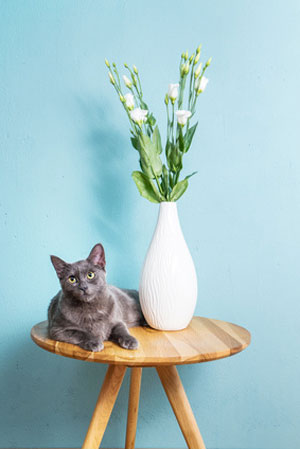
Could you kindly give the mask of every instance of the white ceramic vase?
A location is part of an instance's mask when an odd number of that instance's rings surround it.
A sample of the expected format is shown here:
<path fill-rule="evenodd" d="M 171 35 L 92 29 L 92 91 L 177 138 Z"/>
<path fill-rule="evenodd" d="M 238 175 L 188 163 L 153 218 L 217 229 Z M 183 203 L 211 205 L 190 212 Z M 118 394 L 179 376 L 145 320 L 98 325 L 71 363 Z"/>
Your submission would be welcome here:
<path fill-rule="evenodd" d="M 146 257 L 141 276 L 139 289 L 141 306 L 145 317 L 149 325 L 155 329 L 164 330 L 178 330 L 186 328 L 193 316 L 196 304 L 197 296 L 197 278 L 194 264 L 182 232 L 177 212 L 177 207 L 176 202 L 162 202 L 160 205 L 159 215 L 155 231 L 149 248 Z"/>

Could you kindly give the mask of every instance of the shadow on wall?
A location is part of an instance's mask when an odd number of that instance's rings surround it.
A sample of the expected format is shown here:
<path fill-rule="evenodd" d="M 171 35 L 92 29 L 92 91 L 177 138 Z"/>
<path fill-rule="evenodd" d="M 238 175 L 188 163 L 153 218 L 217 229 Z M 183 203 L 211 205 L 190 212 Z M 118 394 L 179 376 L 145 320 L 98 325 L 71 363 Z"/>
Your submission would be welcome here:
<path fill-rule="evenodd" d="M 128 163 L 128 154 L 125 154 L 124 150 L 128 145 L 128 138 L 124 138 L 120 133 L 117 126 L 109 119 L 111 115 L 110 107 L 102 101 L 96 102 L 94 98 L 87 99 L 87 97 L 78 99 L 79 105 L 86 124 L 87 131 L 84 137 L 84 146 L 88 148 L 89 152 L 91 167 L 91 176 L 90 183 L 95 199 L 96 208 L 94 215 L 94 222 L 96 226 L 101 232 L 106 242 L 112 242 L 115 249 L 119 252 L 125 250 L 126 240 L 122 224 L 127 223 L 132 215 L 130 208 L 130 196 L 128 179 L 129 173 L 124 166 Z"/>
<path fill-rule="evenodd" d="M 1 444 L 7 447 L 40 447 L 41 444 L 46 447 L 78 446 L 83 441 L 106 370 L 106 365 L 88 363 L 56 356 L 40 349 L 31 341 L 28 334 L 33 323 L 23 323 L 19 335 L 13 335 L 18 344 L 10 345 L 6 359 L 6 363 L 0 372 L 0 380 L 1 388 L 11 400 L 6 406 L 6 413 L 0 420 Z M 107 118 L 110 114 L 107 105 L 98 103 L 94 99 L 77 101 L 84 119 L 84 131 L 80 130 L 79 141 L 83 133 L 83 145 L 85 157 L 90 158 L 88 186 L 94 207 L 91 215 L 96 229 L 99 230 L 104 241 L 109 243 L 111 253 L 119 257 L 127 253 L 133 244 L 125 237 L 136 228 L 132 222 L 132 209 L 134 202 L 130 197 L 128 177 L 130 176 L 128 154 L 124 150 L 128 145 L 128 135 L 125 139 Z M 115 447 L 124 445 L 129 378 L 128 374 L 119 395 L 112 419 L 103 443 L 111 447 L 111 439 Z M 149 387 L 143 393 L 145 402 L 156 401 L 154 409 L 159 407 L 160 397 L 151 386 L 159 381 L 146 369 L 143 382 Z M 119 224 L 128 223 L 128 230 Z M 127 275 L 125 270 L 123 276 Z"/>
<path fill-rule="evenodd" d="M 8 447 L 78 447 L 83 443 L 98 395 L 108 366 L 100 364 L 69 359 L 55 355 L 39 348 L 31 340 L 27 334 L 25 338 L 20 335 L 18 339 L 20 344 L 10 351 L 6 364 L 0 372 L 0 382 L 2 391 L 6 391 L 11 399 L 6 406 L 6 413 L 1 416 L 0 425 L 1 444 Z M 124 447 L 128 401 L 130 371 L 128 369 L 103 440 L 104 447 Z M 161 387 L 153 369 L 145 369 L 143 373 L 142 387 L 143 397 L 143 403 L 148 405 L 146 414 L 140 414 L 139 418 L 142 424 L 146 422 L 151 430 L 159 416 L 163 414 L 163 410 L 152 415 L 151 410 L 161 410 Z"/>
<path fill-rule="evenodd" d="M 6 359 L 6 363 L 0 372 L 1 389 L 6 392 L 10 400 L 6 407 L 5 415 L 0 418 L 0 426 L 1 444 L 7 447 L 40 447 L 41 443 L 45 447 L 65 447 L 79 446 L 84 438 L 107 366 L 103 365 L 83 362 L 56 356 L 40 349 L 30 340 L 29 333 L 30 328 L 34 323 L 23 323 L 19 335 L 13 335 L 18 344 L 10 345 Z M 128 140 L 121 135 L 107 119 L 109 115 L 107 105 L 97 103 L 94 99 L 88 100 L 79 100 L 80 110 L 84 118 L 84 131 L 80 130 L 79 141 L 83 133 L 84 157 L 90 159 L 88 166 L 88 190 L 92 196 L 93 209 L 91 215 L 96 229 L 100 231 L 102 240 L 109 243 L 111 255 L 126 254 L 131 244 L 126 237 L 127 230 L 120 223 L 128 223 L 128 230 L 132 225 L 132 212 L 130 205 L 128 181 L 129 172 L 124 167 L 128 154 L 124 154 L 124 150 L 128 145 Z M 114 445 L 123 447 L 124 443 L 128 390 L 128 374 L 119 395 L 118 404 L 113 412 L 112 421 L 104 438 L 114 440 Z M 151 381 L 148 372 L 145 377 L 147 383 Z M 153 395 L 147 391 L 146 402 Z"/>
<path fill-rule="evenodd" d="M 31 341 L 27 334 L 26 338 L 20 335 L 18 339 L 19 345 L 9 352 L 5 366 L 1 369 L 0 380 L 1 388 L 11 399 L 7 405 L 5 415 L 1 417 L 0 431 L 2 443 L 9 447 L 20 447 L 20 445 L 39 447 L 41 443 L 47 446 L 63 440 L 64 430 L 68 427 L 76 433 L 75 422 L 80 428 L 89 422 L 92 410 L 94 394 L 98 394 L 99 387 L 105 374 L 105 366 L 87 366 L 93 364 L 60 358 L 41 350 Z"/>

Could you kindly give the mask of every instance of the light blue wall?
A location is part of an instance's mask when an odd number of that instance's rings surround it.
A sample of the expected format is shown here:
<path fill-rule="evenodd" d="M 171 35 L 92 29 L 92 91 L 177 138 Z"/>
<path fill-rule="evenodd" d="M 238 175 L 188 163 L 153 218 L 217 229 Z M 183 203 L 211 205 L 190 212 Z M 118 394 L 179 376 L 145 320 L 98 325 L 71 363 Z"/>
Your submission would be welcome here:
<path fill-rule="evenodd" d="M 186 172 L 198 170 L 187 192 L 178 204 L 182 227 L 195 261 L 199 280 L 197 314 L 236 322 L 250 329 L 253 336 L 251 348 L 236 357 L 207 364 L 178 368 L 208 449 L 300 449 L 299 372 L 300 169 L 299 138 L 300 4 L 298 0 L 262 1 L 182 1 L 0 0 L 0 168 L 1 303 L 0 350 L 0 447 L 81 447 L 106 367 L 58 357 L 37 348 L 29 339 L 31 325 L 46 318 L 47 303 L 59 288 L 49 257 L 52 253 L 71 261 L 85 257 L 94 243 L 102 241 L 107 251 L 109 282 L 122 286 L 137 286 L 142 262 L 155 225 L 158 207 L 139 197 L 129 173 L 138 167 L 136 153 L 130 146 L 126 119 L 107 77 L 104 56 L 119 63 L 124 60 L 139 67 L 147 97 L 163 129 L 165 120 L 163 99 L 168 83 L 176 81 L 178 53 L 202 43 L 204 59 L 214 56 L 208 75 L 210 82 L 200 101 L 198 132 L 185 163 Z M 154 371 L 150 369 L 144 373 L 136 447 L 184 448 L 184 441 Z M 128 380 L 127 376 L 103 442 L 104 447 L 123 447 L 127 402 Z"/>

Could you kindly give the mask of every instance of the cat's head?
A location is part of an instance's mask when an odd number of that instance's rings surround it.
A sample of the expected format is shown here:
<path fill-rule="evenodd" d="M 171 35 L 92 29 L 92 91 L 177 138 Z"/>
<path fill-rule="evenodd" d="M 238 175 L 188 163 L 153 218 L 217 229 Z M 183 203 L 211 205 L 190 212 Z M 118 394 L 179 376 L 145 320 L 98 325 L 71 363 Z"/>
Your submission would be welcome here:
<path fill-rule="evenodd" d="M 100 244 L 96 244 L 91 251 L 87 259 L 72 263 L 68 263 L 55 256 L 51 256 L 51 260 L 61 284 L 62 289 L 65 294 L 79 301 L 88 302 L 92 301 L 95 297 L 106 285 L 106 281 L 105 264 L 106 266 L 104 247 Z"/>

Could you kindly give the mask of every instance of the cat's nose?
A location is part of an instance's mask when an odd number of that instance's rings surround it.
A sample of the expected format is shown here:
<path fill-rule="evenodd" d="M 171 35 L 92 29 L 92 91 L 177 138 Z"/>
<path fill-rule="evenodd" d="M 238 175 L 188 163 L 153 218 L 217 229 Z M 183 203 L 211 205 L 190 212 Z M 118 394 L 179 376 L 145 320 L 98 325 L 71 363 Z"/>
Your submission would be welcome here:
<path fill-rule="evenodd" d="M 86 292 L 87 288 L 87 286 L 80 286 L 79 289 L 84 292 Z"/>

